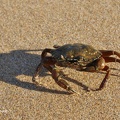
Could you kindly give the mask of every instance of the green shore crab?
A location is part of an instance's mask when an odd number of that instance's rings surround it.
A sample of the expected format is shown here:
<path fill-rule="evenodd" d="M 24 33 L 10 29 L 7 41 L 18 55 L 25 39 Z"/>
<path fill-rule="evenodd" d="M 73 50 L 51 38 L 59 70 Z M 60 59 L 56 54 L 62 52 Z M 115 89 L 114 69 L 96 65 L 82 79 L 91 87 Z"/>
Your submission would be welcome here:
<path fill-rule="evenodd" d="M 69 92 L 72 93 L 76 93 L 76 91 L 72 89 L 66 81 L 62 79 L 60 79 L 60 77 L 63 73 L 64 76 L 64 73 L 58 70 L 56 66 L 73 68 L 74 69 L 81 71 L 94 72 L 101 71 L 99 70 L 106 71 L 106 74 L 99 87 L 100 88 L 94 89 L 96 90 L 90 89 L 94 91 L 95 91 L 103 89 L 108 78 L 110 73 L 110 68 L 104 63 L 111 62 L 116 62 L 120 63 L 120 59 L 115 58 L 114 57 L 110 57 L 111 55 L 115 55 L 119 57 L 120 58 L 120 53 L 110 50 L 97 50 L 92 47 L 92 46 L 84 44 L 79 43 L 76 43 L 72 44 L 66 44 L 62 46 L 55 45 L 53 50 L 48 48 L 44 49 L 41 55 L 41 61 L 36 70 L 33 76 L 32 80 L 35 84 L 39 84 L 36 80 L 36 79 L 39 75 L 39 73 L 41 70 L 42 66 L 46 68 L 47 70 L 51 72 L 52 76 L 52 77 L 59 86 L 65 89 Z M 50 53 L 51 55 L 52 56 L 48 56 L 47 53 Z"/>

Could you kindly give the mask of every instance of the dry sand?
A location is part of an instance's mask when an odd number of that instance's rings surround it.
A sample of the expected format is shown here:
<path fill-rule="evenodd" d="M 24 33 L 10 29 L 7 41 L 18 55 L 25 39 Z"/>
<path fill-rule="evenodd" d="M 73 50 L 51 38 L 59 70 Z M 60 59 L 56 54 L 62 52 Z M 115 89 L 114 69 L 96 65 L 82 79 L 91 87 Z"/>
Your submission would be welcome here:
<path fill-rule="evenodd" d="M 43 70 L 39 79 L 38 79 L 41 85 L 37 87 L 32 83 L 31 79 L 36 67 L 40 61 L 40 54 L 44 48 L 52 48 L 53 45 L 56 44 L 62 45 L 66 43 L 82 43 L 89 44 L 93 46 L 98 49 L 110 49 L 115 50 L 120 52 L 120 0 L 0 0 L 0 119 L 3 120 L 72 120 L 120 120 L 120 64 L 116 63 L 112 63 L 108 64 L 111 68 L 111 75 L 107 83 L 105 88 L 101 91 L 95 92 L 85 92 L 85 87 L 97 88 L 105 75 L 106 74 L 100 73 L 91 73 L 79 72 L 74 70 L 68 69 L 64 69 L 64 71 L 68 76 L 67 81 L 74 89 L 80 93 L 80 95 L 72 94 L 74 95 L 68 95 L 66 91 L 58 86 L 54 81 L 51 76 L 49 72 L 44 69 Z"/>

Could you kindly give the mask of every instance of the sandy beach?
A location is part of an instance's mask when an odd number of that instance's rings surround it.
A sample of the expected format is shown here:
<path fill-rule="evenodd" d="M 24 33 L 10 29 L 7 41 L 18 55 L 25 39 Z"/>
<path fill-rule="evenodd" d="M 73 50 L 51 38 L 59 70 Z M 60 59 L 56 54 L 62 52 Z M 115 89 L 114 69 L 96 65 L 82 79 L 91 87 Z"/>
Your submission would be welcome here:
<path fill-rule="evenodd" d="M 66 80 L 74 90 L 80 93 L 78 94 L 73 94 L 69 95 L 67 91 L 58 86 L 52 78 L 50 72 L 43 68 L 39 78 L 37 79 L 41 85 L 37 86 L 32 83 L 32 77 L 38 64 L 40 63 L 42 51 L 46 48 L 53 48 L 53 44 L 62 45 L 70 43 L 82 43 L 91 45 L 95 48 L 99 50 L 112 50 L 120 52 L 120 0 L 0 0 L 0 119 L 3 120 L 120 120 L 120 64 L 116 62 L 117 63 L 107 63 L 111 70 L 110 76 L 108 80 L 104 89 L 100 91 L 93 91 L 87 92 L 85 88 L 98 88 L 103 79 L 105 75 L 105 72 L 101 72 L 92 73 L 77 71 L 73 69 L 65 68 L 61 68 L 67 76 Z"/>

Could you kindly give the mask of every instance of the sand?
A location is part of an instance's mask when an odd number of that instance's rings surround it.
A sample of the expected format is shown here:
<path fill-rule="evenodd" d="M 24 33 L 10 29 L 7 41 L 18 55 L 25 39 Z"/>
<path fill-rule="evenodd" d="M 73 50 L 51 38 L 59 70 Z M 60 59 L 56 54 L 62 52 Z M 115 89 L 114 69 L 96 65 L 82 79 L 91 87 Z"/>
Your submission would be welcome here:
<path fill-rule="evenodd" d="M 48 48 L 52 48 L 54 44 L 62 45 L 68 43 L 81 43 L 88 44 L 93 46 L 97 49 L 114 50 L 120 52 L 120 0 L 51 0 L 0 0 L 0 119 L 3 120 L 68 120 L 120 120 L 120 63 L 108 63 L 108 65 L 111 69 L 111 74 L 109 79 L 104 89 L 100 91 L 94 92 L 93 91 L 89 92 L 85 91 L 87 87 L 94 88 L 98 88 L 101 82 L 105 75 L 105 72 L 91 73 L 77 71 L 66 68 L 62 68 L 66 75 L 67 73 L 68 75 L 66 80 L 77 92 L 81 93 L 79 95 L 75 94 L 70 95 L 63 89 L 58 86 L 52 78 L 50 73 L 47 70 L 43 69 L 38 80 L 41 85 L 37 86 L 32 83 L 32 76 L 36 68 L 40 61 L 41 57 L 40 56 L 43 49 Z"/>

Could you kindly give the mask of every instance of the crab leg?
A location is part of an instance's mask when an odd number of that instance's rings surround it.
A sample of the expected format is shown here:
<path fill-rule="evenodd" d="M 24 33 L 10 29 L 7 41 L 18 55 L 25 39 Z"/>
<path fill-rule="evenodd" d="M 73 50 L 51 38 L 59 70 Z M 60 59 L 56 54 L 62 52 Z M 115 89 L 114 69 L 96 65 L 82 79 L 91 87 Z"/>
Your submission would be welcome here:
<path fill-rule="evenodd" d="M 103 70 L 104 71 L 106 71 L 107 72 L 99 87 L 100 88 L 94 89 L 90 89 L 93 91 L 98 91 L 103 89 L 106 83 L 108 78 L 109 78 L 110 70 L 108 66 L 105 66 Z"/>
<path fill-rule="evenodd" d="M 61 87 L 65 89 L 71 93 L 78 93 L 76 91 L 72 90 L 72 89 L 67 82 L 61 79 L 59 79 L 59 78 L 61 74 L 59 73 L 62 71 L 58 71 L 56 68 L 52 68 L 51 65 L 53 65 L 54 66 L 56 62 L 54 59 L 55 58 L 49 57 L 44 57 L 46 58 L 43 57 L 44 55 L 43 53 L 43 56 L 42 55 L 43 58 L 41 61 L 41 62 L 38 66 L 36 70 L 34 75 L 33 76 L 32 80 L 35 84 L 39 84 L 36 80 L 36 78 L 41 70 L 42 66 L 43 66 L 52 73 L 52 76 L 56 83 Z"/>
<path fill-rule="evenodd" d="M 119 59 L 112 57 L 104 57 L 106 63 L 107 62 L 116 62 L 120 63 L 120 59 Z"/>
<path fill-rule="evenodd" d="M 64 77 L 64 73 L 56 68 L 55 66 L 54 68 L 50 66 L 55 64 L 55 63 L 54 59 L 51 57 L 45 57 L 48 58 L 44 60 L 44 65 L 43 66 L 52 73 L 52 76 L 56 83 L 61 87 L 65 89 L 71 93 L 78 93 L 74 90 L 73 90 L 65 80 L 59 79 L 63 74 Z M 49 58 L 49 62 L 48 60 Z"/>
<path fill-rule="evenodd" d="M 63 79 L 59 79 L 60 75 L 59 73 L 60 73 L 55 67 L 52 72 L 52 76 L 56 83 L 61 87 L 65 89 L 70 93 L 75 93 L 80 94 L 78 93 L 70 87 L 68 83 L 64 80 Z"/>
<path fill-rule="evenodd" d="M 41 55 L 42 59 L 44 59 L 46 57 L 47 53 L 51 53 L 51 51 L 52 49 L 47 48 L 45 49 L 44 49 Z"/>
<path fill-rule="evenodd" d="M 47 64 L 42 65 L 48 70 L 52 73 L 52 76 L 55 81 L 59 86 L 67 90 L 67 91 L 69 91 L 70 93 L 77 93 L 77 94 L 80 94 L 75 91 L 75 90 L 72 89 L 66 81 L 64 81 L 65 80 L 59 79 L 60 76 L 61 76 L 61 74 L 64 75 L 64 73 L 62 71 L 60 71 L 55 68 L 52 68 L 50 65 L 54 65 L 52 63 L 50 64 L 50 62 L 49 62 L 49 65 Z M 51 58 L 52 59 L 52 58 Z M 50 59 L 49 60 L 50 60 Z M 52 62 L 52 61 L 51 61 Z"/>
<path fill-rule="evenodd" d="M 106 67 L 102 70 L 107 72 L 99 87 L 100 88 L 94 89 L 89 89 L 93 91 L 98 91 L 103 89 L 104 88 L 108 78 L 109 78 L 110 70 L 108 66 L 104 66 Z"/>
<path fill-rule="evenodd" d="M 84 70 L 89 72 L 96 72 L 96 71 L 99 71 L 99 70 L 106 71 L 106 74 L 103 80 L 102 81 L 98 89 L 89 89 L 93 91 L 97 91 L 100 90 L 104 88 L 106 82 L 109 76 L 110 70 L 109 67 L 105 65 L 105 59 L 102 57 L 98 61 L 96 61 L 96 63 L 94 64 L 95 66 L 90 66 L 86 68 L 86 70 Z M 111 61 L 112 61 L 112 58 Z M 95 67 L 96 66 L 96 67 Z"/>
<path fill-rule="evenodd" d="M 110 70 L 108 66 L 105 66 L 103 70 L 102 68 L 102 70 L 107 72 L 102 82 L 101 83 L 99 88 L 95 90 L 99 90 L 103 89 L 108 78 L 109 78 Z"/>
<path fill-rule="evenodd" d="M 44 60 L 50 60 L 46 58 L 45 58 L 48 52 L 49 54 L 51 50 L 52 49 L 44 49 L 41 55 L 41 61 L 39 65 L 38 65 L 32 78 L 32 80 L 35 84 L 39 84 L 38 83 L 36 80 L 36 79 L 39 75 L 39 73 L 41 70 L 43 65 L 46 61 Z M 51 69 L 51 71 L 52 71 L 52 70 Z"/>
<path fill-rule="evenodd" d="M 110 51 L 106 50 L 100 50 L 100 52 L 101 52 L 103 57 L 111 56 L 112 55 L 117 55 L 120 59 L 120 53 L 119 53 L 115 51 L 109 50 Z"/>
<path fill-rule="evenodd" d="M 38 85 L 39 84 L 36 80 L 36 79 L 39 75 L 40 70 L 41 71 L 43 64 L 42 66 L 42 61 L 37 67 L 35 72 L 32 78 L 32 82 L 33 82 Z"/>

